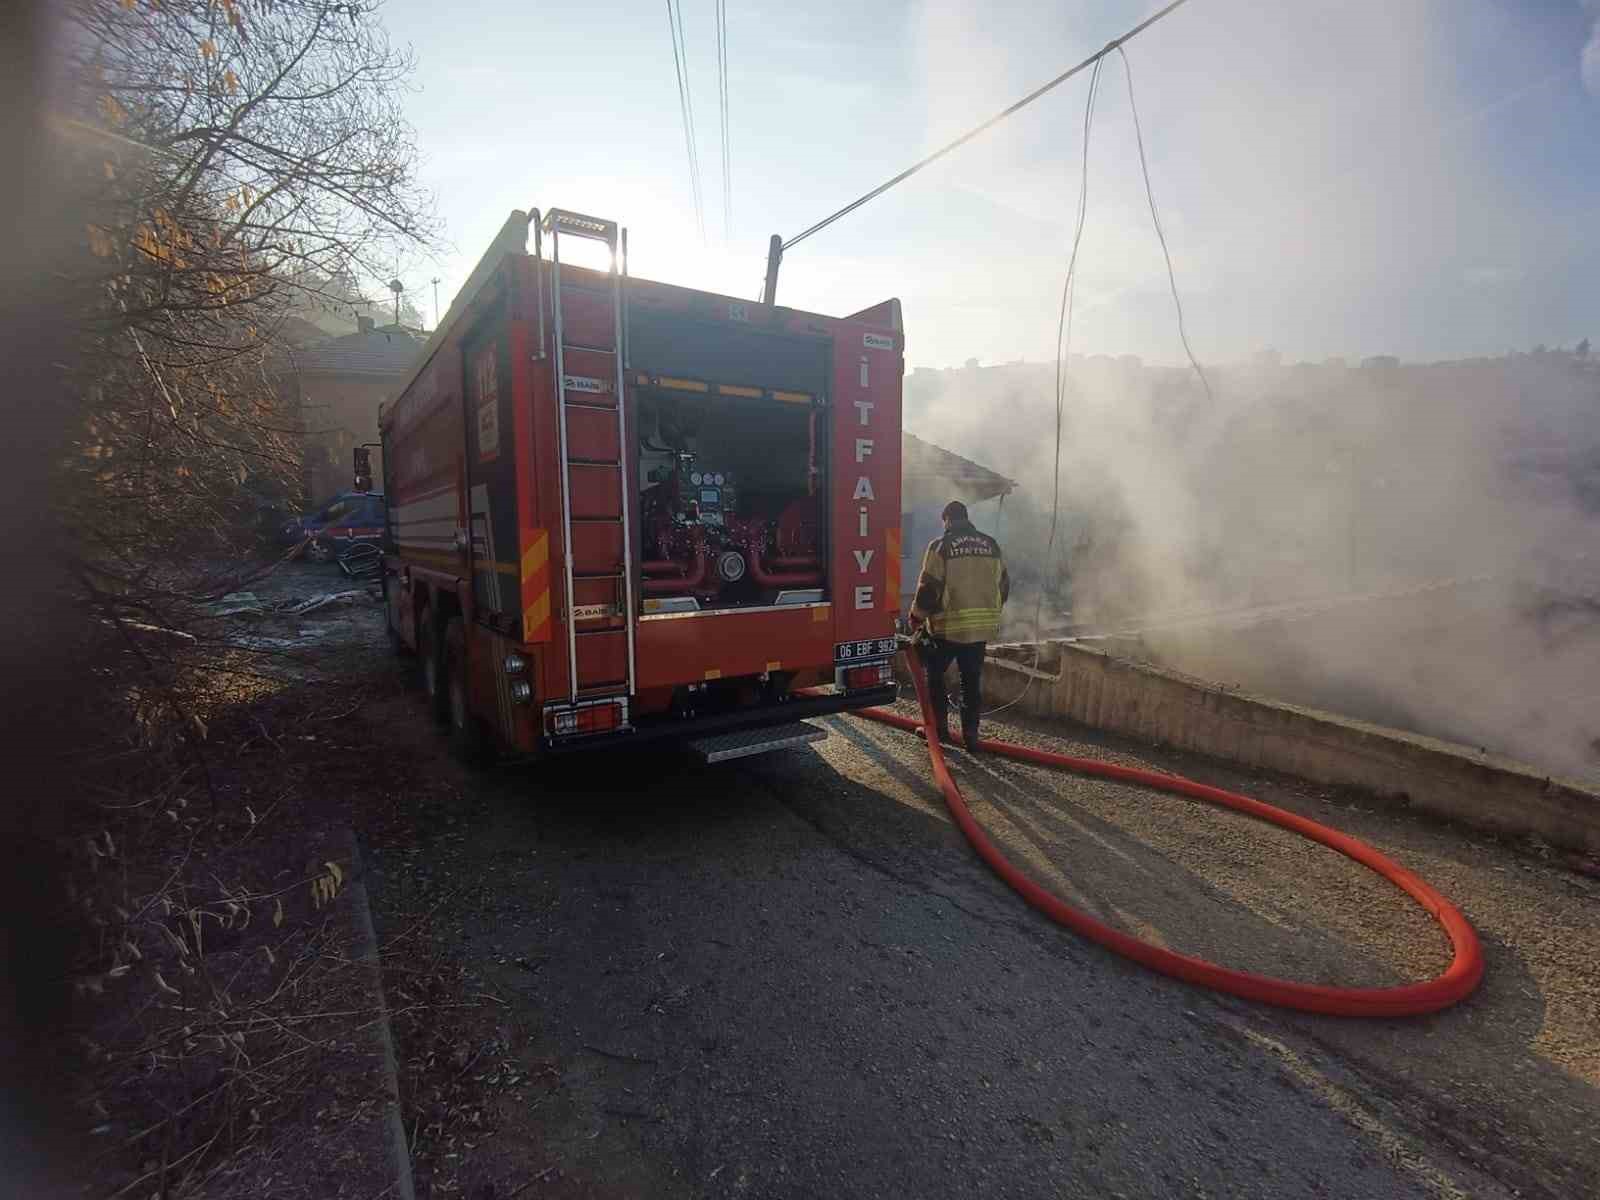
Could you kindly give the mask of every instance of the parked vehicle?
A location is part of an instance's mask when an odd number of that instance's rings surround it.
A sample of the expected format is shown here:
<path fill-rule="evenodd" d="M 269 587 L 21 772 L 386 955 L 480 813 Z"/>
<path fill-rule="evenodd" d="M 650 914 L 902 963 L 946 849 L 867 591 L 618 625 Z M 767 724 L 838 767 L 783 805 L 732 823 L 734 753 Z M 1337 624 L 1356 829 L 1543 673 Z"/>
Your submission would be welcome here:
<path fill-rule="evenodd" d="M 435 717 L 450 724 L 456 749 L 471 758 L 492 745 L 530 755 L 671 737 L 694 740 L 723 735 L 716 758 L 822 736 L 796 718 L 885 703 L 895 696 L 891 663 L 899 604 L 901 395 L 904 345 L 896 299 L 842 320 L 626 277 L 626 234 L 614 223 L 567 211 L 513 213 L 430 340 L 411 379 L 380 416 L 389 533 L 384 581 L 391 636 L 419 654 Z M 578 269 L 560 259 L 572 237 L 602 242 L 610 253 L 610 270 Z"/>
<path fill-rule="evenodd" d="M 334 561 L 353 546 L 364 543 L 376 545 L 381 542 L 385 517 L 383 493 L 350 491 L 339 494 L 313 513 L 283 524 L 279 538 L 288 545 L 310 538 L 306 553 L 308 559 L 319 562 Z"/>

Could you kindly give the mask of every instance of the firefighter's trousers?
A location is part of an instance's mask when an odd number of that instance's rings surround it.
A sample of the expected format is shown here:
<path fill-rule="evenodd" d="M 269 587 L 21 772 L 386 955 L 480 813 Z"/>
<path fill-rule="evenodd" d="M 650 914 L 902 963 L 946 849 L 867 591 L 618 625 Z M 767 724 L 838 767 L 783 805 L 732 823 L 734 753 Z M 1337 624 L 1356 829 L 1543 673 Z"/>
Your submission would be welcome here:
<path fill-rule="evenodd" d="M 952 661 L 958 666 L 961 683 L 963 736 L 969 739 L 976 735 L 981 707 L 981 680 L 986 648 L 986 642 L 966 643 L 936 639 L 923 652 L 931 701 L 940 730 L 948 729 L 949 698 L 944 678 Z"/>

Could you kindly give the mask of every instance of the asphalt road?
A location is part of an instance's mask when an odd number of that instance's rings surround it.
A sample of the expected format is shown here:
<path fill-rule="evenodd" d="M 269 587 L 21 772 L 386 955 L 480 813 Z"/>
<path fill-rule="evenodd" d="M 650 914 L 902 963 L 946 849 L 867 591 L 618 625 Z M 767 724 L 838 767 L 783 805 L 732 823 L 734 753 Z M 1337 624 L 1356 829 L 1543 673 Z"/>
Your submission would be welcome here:
<path fill-rule="evenodd" d="M 1580 1197 L 1600 1175 L 1600 884 L 1513 850 L 1399 814 L 1366 811 L 1357 798 L 1266 780 L 1076 731 L 994 726 L 992 733 L 1194 775 L 1306 813 L 1371 840 L 1460 902 L 1485 939 L 1490 974 L 1477 996 L 1451 1012 L 1420 1020 L 1360 1022 L 1277 1013 L 1194 990 L 1126 963 L 1039 918 L 978 862 L 945 815 L 920 745 L 905 733 L 835 717 L 826 742 L 709 768 L 677 759 L 608 757 L 467 775 L 430 750 L 416 787 L 442 797 L 407 842 L 373 847 L 380 937 L 395 940 L 424 908 L 446 932 L 469 988 L 496 998 L 512 1085 L 498 1093 L 481 1196 L 527 1195 Z M 1446 962 L 1447 941 L 1403 895 L 1333 852 L 1190 800 L 958 754 L 957 772 L 980 820 L 1041 880 L 1126 930 L 1234 965 L 1309 980 L 1371 985 L 1426 977 Z M 413 695 L 370 705 L 372 728 L 425 746 L 433 736 Z"/>

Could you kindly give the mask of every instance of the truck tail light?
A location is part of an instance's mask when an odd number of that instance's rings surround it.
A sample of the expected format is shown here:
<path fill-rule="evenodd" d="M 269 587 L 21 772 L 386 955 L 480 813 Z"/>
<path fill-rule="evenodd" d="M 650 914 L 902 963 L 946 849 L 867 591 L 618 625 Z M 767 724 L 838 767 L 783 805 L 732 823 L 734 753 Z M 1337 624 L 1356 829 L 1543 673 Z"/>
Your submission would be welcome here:
<path fill-rule="evenodd" d="M 547 729 L 552 736 L 566 737 L 619 731 L 627 727 L 627 710 L 625 700 L 595 702 L 574 708 L 564 707 L 547 710 Z"/>
<path fill-rule="evenodd" d="M 863 690 L 888 685 L 894 681 L 893 663 L 887 662 L 877 663 L 847 668 L 842 671 L 844 689 L 848 691 Z"/>

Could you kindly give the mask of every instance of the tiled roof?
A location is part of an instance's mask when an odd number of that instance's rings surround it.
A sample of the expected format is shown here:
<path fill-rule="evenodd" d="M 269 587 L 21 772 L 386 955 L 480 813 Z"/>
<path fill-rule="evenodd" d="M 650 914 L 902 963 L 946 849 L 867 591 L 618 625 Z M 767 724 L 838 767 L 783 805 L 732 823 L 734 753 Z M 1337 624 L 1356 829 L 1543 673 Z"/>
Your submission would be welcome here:
<path fill-rule="evenodd" d="M 404 331 L 374 330 L 370 332 L 359 332 L 328 340 L 302 350 L 295 355 L 296 364 L 302 373 L 353 374 L 401 376 L 413 366 L 422 349 L 422 342 Z"/>
<path fill-rule="evenodd" d="M 913 481 L 944 486 L 961 494 L 962 498 L 974 501 L 981 501 L 1008 494 L 1017 486 L 1015 482 L 966 458 L 905 432 L 902 436 L 902 479 L 908 483 Z"/>

